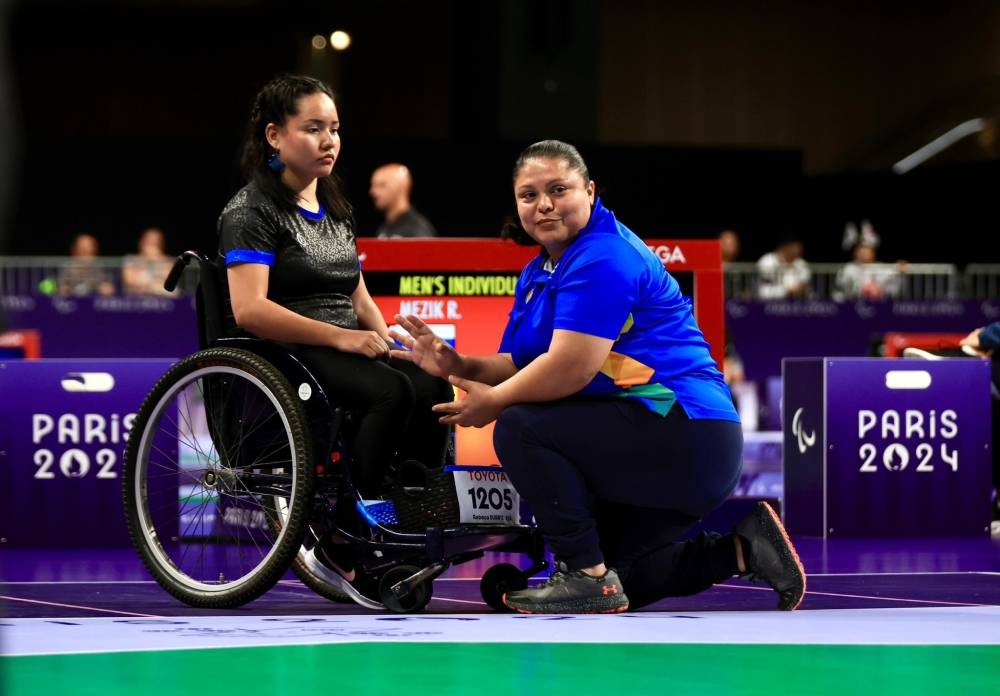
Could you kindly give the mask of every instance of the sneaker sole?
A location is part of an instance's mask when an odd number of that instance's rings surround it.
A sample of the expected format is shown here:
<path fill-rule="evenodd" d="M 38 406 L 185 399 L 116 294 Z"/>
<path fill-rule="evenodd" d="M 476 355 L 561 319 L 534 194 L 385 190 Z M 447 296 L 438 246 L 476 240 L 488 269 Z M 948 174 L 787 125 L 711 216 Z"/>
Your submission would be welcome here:
<path fill-rule="evenodd" d="M 942 357 L 929 351 L 914 347 L 905 347 L 901 355 L 905 358 L 914 358 L 930 360 L 939 360 L 943 359 Z"/>
<path fill-rule="evenodd" d="M 774 509 L 766 501 L 760 504 L 765 509 L 774 528 L 783 537 L 784 543 L 780 550 L 784 562 L 794 564 L 798 577 L 801 581 L 801 591 L 793 606 L 783 608 L 779 602 L 779 610 L 792 611 L 798 608 L 804 599 L 806 592 L 806 575 L 803 566 L 795 548 Z"/>
<path fill-rule="evenodd" d="M 309 560 L 319 567 L 328 571 L 322 574 L 322 578 L 327 584 L 331 585 L 348 597 L 357 604 L 368 609 L 377 610 L 385 610 L 384 605 L 366 597 L 355 588 L 343 577 L 328 567 L 317 558 L 315 556 L 315 547 L 309 550 L 309 554 L 313 557 Z"/>
<path fill-rule="evenodd" d="M 626 601 L 623 605 L 609 608 L 579 609 L 579 604 L 571 605 L 568 603 L 554 603 L 550 605 L 543 611 L 533 611 L 513 606 L 507 602 L 507 594 L 505 593 L 502 598 L 504 605 L 515 612 L 523 614 L 614 614 L 626 612 L 629 608 L 629 603 Z"/>

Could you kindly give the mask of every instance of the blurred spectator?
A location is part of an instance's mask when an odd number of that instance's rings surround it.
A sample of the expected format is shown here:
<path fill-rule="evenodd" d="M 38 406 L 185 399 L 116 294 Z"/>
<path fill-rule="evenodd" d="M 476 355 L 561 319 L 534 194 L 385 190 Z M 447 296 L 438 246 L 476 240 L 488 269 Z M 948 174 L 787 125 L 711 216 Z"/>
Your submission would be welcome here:
<path fill-rule="evenodd" d="M 855 299 L 860 298 L 874 301 L 898 297 L 902 288 L 903 274 L 906 268 L 906 261 L 901 261 L 894 264 L 877 262 L 877 238 L 863 239 L 856 243 L 853 249 L 853 259 L 842 267 L 837 273 L 833 296 L 835 300 Z"/>
<path fill-rule="evenodd" d="M 880 239 L 871 221 L 867 219 L 862 219 L 859 226 L 852 221 L 848 221 L 845 225 L 844 234 L 842 240 L 842 247 L 844 251 L 851 251 L 860 243 L 872 245 L 877 247 L 880 243 Z"/>
<path fill-rule="evenodd" d="M 370 192 L 375 208 L 383 214 L 384 220 L 375 233 L 378 238 L 400 238 L 433 237 L 438 235 L 432 224 L 419 212 L 414 208 L 410 200 L 413 182 L 409 169 L 402 164 L 392 163 L 378 167 L 372 174 Z"/>
<path fill-rule="evenodd" d="M 122 269 L 123 290 L 125 294 L 156 295 L 169 295 L 176 294 L 165 291 L 163 284 L 172 267 L 174 259 L 165 252 L 165 236 L 161 229 L 153 226 L 142 231 L 138 243 L 138 253 L 125 256 Z"/>
<path fill-rule="evenodd" d="M 743 362 L 732 339 L 728 324 L 725 327 L 725 346 L 723 370 L 726 382 L 731 386 L 744 381 Z M 738 233 L 731 229 L 725 229 L 719 235 L 720 248 L 723 266 L 738 260 L 740 251 L 740 239 Z"/>
<path fill-rule="evenodd" d="M 80 234 L 75 237 L 70 249 L 71 260 L 60 271 L 58 279 L 58 293 L 65 296 L 110 295 L 115 294 L 115 286 L 107 269 L 102 267 L 98 258 L 99 246 L 97 239 L 89 234 Z"/>
<path fill-rule="evenodd" d="M 718 234 L 723 270 L 726 275 L 725 288 L 727 299 L 752 299 L 752 285 L 746 281 L 747 275 L 736 270 L 730 265 L 740 262 L 741 240 L 738 232 L 732 229 L 726 229 Z"/>
<path fill-rule="evenodd" d="M 807 297 L 810 293 L 811 270 L 807 261 L 803 258 L 804 248 L 802 241 L 798 237 L 789 236 L 782 239 L 776 249 L 761 256 L 757 263 L 758 277 L 758 297 L 765 300 Z"/>
<path fill-rule="evenodd" d="M 737 350 L 730 331 L 727 324 L 724 329 L 725 340 L 724 347 L 724 361 L 723 368 L 724 378 L 727 384 L 731 386 L 745 381 L 745 373 L 742 358 Z"/>
<path fill-rule="evenodd" d="M 724 357 L 722 369 L 725 381 L 729 387 L 745 431 L 756 431 L 758 427 L 758 413 L 759 407 L 756 383 L 747 381 L 742 358 L 738 351 L 727 322 L 724 328 Z M 719 233 L 720 250 L 724 268 L 728 264 L 739 261 L 741 247 L 739 234 L 735 230 L 727 229 Z M 736 296 L 745 299 L 745 292 L 736 291 Z"/>
<path fill-rule="evenodd" d="M 722 258 L 724 264 L 738 261 L 741 249 L 740 237 L 736 230 L 728 229 L 722 231 L 719 235 L 719 239 Z"/>

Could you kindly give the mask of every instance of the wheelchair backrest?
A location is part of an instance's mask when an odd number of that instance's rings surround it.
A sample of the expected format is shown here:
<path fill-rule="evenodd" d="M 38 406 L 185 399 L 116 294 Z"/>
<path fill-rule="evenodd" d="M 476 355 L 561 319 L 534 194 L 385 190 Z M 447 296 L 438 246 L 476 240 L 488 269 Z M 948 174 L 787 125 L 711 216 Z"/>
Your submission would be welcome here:
<path fill-rule="evenodd" d="M 167 291 L 173 291 L 186 267 L 192 263 L 196 264 L 197 274 L 197 287 L 195 292 L 199 339 L 199 347 L 205 348 L 221 338 L 229 335 L 227 328 L 231 323 L 226 321 L 226 310 L 228 295 L 222 275 L 225 271 L 216 261 L 196 251 L 188 250 L 178 256 L 173 267 L 164 284 Z"/>
<path fill-rule="evenodd" d="M 185 270 L 192 263 L 197 270 L 197 285 L 195 293 L 200 348 L 224 346 L 252 351 L 269 361 L 301 391 L 301 385 L 308 384 L 312 396 L 303 403 L 306 412 L 314 449 L 318 451 L 322 462 L 327 460 L 326 456 L 334 445 L 342 423 L 351 416 L 335 407 L 322 387 L 304 364 L 283 345 L 251 337 L 237 327 L 232 315 L 225 265 L 198 252 L 189 250 L 179 255 L 164 284 L 167 291 L 173 291 Z M 206 388 L 205 398 L 208 417 L 214 440 L 218 442 L 226 440 L 220 437 L 231 418 L 215 405 L 242 401 L 237 397 L 234 401 L 228 392 L 230 383 L 225 378 L 219 378 Z"/>

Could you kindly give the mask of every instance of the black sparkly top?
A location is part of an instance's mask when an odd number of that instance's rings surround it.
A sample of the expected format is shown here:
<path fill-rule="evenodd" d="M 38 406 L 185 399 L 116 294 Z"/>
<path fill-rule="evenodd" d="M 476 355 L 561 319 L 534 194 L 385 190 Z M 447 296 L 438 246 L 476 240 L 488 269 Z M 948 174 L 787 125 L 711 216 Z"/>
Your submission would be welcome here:
<path fill-rule="evenodd" d="M 334 220 L 322 211 L 315 213 L 302 209 L 292 212 L 279 209 L 252 182 L 237 192 L 225 207 L 218 220 L 220 267 L 247 262 L 270 265 L 268 299 L 304 316 L 345 328 L 358 329 L 358 321 L 350 296 L 358 286 L 360 271 L 353 220 Z"/>

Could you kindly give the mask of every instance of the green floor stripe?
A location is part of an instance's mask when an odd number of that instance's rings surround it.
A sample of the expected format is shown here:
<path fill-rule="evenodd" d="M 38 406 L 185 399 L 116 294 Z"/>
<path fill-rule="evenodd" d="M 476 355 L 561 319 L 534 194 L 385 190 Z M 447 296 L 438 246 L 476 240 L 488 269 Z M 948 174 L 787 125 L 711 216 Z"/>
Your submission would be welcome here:
<path fill-rule="evenodd" d="M 1000 646 L 689 645 L 669 644 L 564 644 L 368 643 L 231 649 L 14 657 L 0 659 L 5 696 L 37 695 L 202 694 L 213 696 L 268 694 L 435 694 L 489 695 L 618 693 L 623 694 L 835 694 L 843 696 L 942 693 L 975 694 L 996 693 L 1000 682 Z"/>

